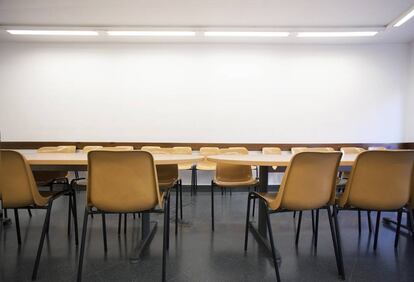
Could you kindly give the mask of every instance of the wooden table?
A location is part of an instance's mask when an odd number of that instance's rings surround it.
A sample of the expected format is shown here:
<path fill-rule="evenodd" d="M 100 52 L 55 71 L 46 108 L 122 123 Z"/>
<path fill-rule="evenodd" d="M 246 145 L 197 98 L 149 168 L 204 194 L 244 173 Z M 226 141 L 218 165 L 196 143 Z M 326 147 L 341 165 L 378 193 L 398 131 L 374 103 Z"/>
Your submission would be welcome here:
<path fill-rule="evenodd" d="M 218 155 L 208 156 L 207 159 L 214 162 L 219 163 L 233 164 L 255 166 L 259 166 L 259 185 L 258 192 L 268 192 L 268 177 L 269 167 L 275 166 L 282 167 L 286 167 L 288 166 L 293 155 L 289 152 L 282 152 L 282 154 L 278 155 L 248 154 L 250 155 Z M 265 204 L 261 201 L 259 201 L 259 210 L 258 225 L 257 229 L 252 223 L 249 223 L 249 229 L 253 234 L 256 240 L 265 247 L 271 255 L 271 250 L 267 238 L 266 208 Z M 343 168 L 352 166 L 358 154 L 347 154 L 342 156 L 340 166 Z M 281 259 L 278 254 L 278 259 Z"/>
<path fill-rule="evenodd" d="M 40 171 L 48 170 L 49 171 L 86 171 L 88 162 L 86 153 L 79 151 L 75 153 L 37 153 L 36 150 L 16 150 L 24 156 L 33 170 Z M 135 262 L 138 261 L 142 251 L 149 245 L 155 233 L 157 225 L 154 221 L 151 227 L 150 217 L 150 213 L 142 213 L 142 233 L 141 244 L 135 248 L 131 256 L 131 261 Z M 154 154 L 154 160 L 156 165 L 177 164 L 187 164 L 191 162 L 195 163 L 205 158 L 200 155 L 190 155 L 168 154 Z"/>

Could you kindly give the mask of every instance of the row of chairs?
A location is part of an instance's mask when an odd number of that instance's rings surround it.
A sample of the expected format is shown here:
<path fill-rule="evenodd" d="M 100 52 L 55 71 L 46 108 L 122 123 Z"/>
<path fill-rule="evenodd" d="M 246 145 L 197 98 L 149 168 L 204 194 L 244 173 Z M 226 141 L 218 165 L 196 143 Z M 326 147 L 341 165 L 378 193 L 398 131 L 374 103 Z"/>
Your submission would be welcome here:
<path fill-rule="evenodd" d="M 285 212 L 300 212 L 300 216 L 296 235 L 299 236 L 301 217 L 303 211 L 316 211 L 318 216 L 321 209 L 327 211 L 338 271 L 341 278 L 345 280 L 345 274 L 341 244 L 340 228 L 337 215 L 340 210 L 367 211 L 376 211 L 377 215 L 374 242 L 374 250 L 377 246 L 380 216 L 382 211 L 397 212 L 397 229 L 393 246 L 397 247 L 400 233 L 402 213 L 407 212 L 411 228 L 414 224 L 413 218 L 414 200 L 414 151 L 376 151 L 360 152 L 351 171 L 349 179 L 343 192 L 338 195 L 337 184 L 338 167 L 341 157 L 341 152 L 302 152 L 294 155 L 284 175 L 280 188 L 275 195 L 269 193 L 251 192 L 248 197 L 245 236 L 245 251 L 247 251 L 248 237 L 248 227 L 250 223 L 250 208 L 252 200 L 258 199 L 264 203 L 267 208 L 266 219 L 277 281 L 280 281 L 279 269 L 276 259 L 276 255 L 272 229 L 269 215 Z M 411 231 L 414 240 L 414 231 L 412 227 Z M 316 228 L 315 243 L 318 236 Z M 317 216 L 316 226 L 320 217 Z"/>
<path fill-rule="evenodd" d="M 10 171 L 2 170 L 6 175 L 10 177 L 3 177 L 10 182 L 5 181 L 2 185 L 4 187 L 10 187 L 17 186 L 22 187 L 27 186 L 25 192 L 21 189 L 13 190 L 11 194 L 4 194 L 13 196 L 8 199 L 6 195 L 3 200 L 4 207 L 14 209 L 19 243 L 20 243 L 20 231 L 18 227 L 18 209 L 25 208 L 39 208 L 46 209 L 47 213 L 36 259 L 35 267 L 33 273 L 33 278 L 37 277 L 36 276 L 45 234 L 47 234 L 49 227 L 51 206 L 53 201 L 61 195 L 66 195 L 70 196 L 69 201 L 69 215 L 72 214 L 74 218 L 75 235 L 76 244 L 78 243 L 77 232 L 76 197 L 71 184 L 64 191 L 58 192 L 49 191 L 49 193 L 39 193 L 33 177 L 31 177 L 30 169 L 22 156 L 13 155 L 10 150 L 6 152 L 6 160 L 10 159 L 11 165 L 7 164 L 6 166 Z M 257 180 L 252 177 L 251 167 L 247 166 L 218 165 L 216 168 L 216 175 L 212 184 L 212 225 L 214 231 L 214 208 L 213 185 L 229 185 L 226 187 L 239 187 L 244 185 L 253 186 L 257 184 Z M 106 151 L 132 151 L 133 147 L 123 147 L 101 148 L 95 147 L 93 148 L 84 148 L 85 151 L 103 150 Z M 160 184 L 157 191 L 164 190 L 165 198 L 165 204 L 168 210 L 168 218 L 169 216 L 169 192 L 172 186 L 162 188 Z M 105 231 L 105 213 L 99 210 L 88 209 L 85 215 L 97 213 L 102 213 L 103 226 Z M 311 152 L 325 151 L 320 149 L 306 149 L 301 148 L 299 152 L 293 152 L 296 154 L 306 151 Z M 59 148 L 53 152 L 73 152 L 77 149 Z M 22 175 L 16 174 L 19 169 L 24 172 L 26 179 L 22 186 L 22 179 L 25 179 Z M 54 151 L 50 148 L 43 148 L 38 151 L 50 153 Z M 157 165 L 158 183 L 162 174 Z M 104 232 L 104 243 L 106 252 L 106 232 Z M 70 215 L 68 221 L 68 232 L 70 232 Z M 18 202 L 22 199 L 18 197 L 26 198 L 26 202 Z M 176 172 L 176 180 L 178 177 L 178 172 L 175 167 Z M 86 229 L 85 220 L 84 221 L 84 233 Z M 246 178 L 251 182 L 244 183 Z M 310 210 L 316 210 L 319 214 L 319 208 Z M 282 181 L 281 189 L 285 186 Z M 161 153 L 156 151 L 152 151 L 152 153 Z M 263 197 L 261 199 L 271 199 L 269 198 Z M 328 152 L 334 150 L 326 149 Z M 259 198 L 255 196 L 251 199 Z M 11 153 L 11 157 L 7 155 Z M 98 185 L 102 187 L 102 183 Z M 257 193 L 253 195 L 261 195 Z M 130 211 L 122 213 L 126 214 Z M 177 229 L 177 221 L 176 223 L 176 231 Z M 339 241 L 339 237 L 335 240 Z M 31 199 L 29 194 L 32 194 Z M 168 237 L 169 234 L 164 235 Z M 38 191 L 37 194 L 34 190 Z M 176 204 L 178 208 L 178 202 Z M 169 224 L 167 228 L 169 229 Z M 293 167 L 293 159 L 292 164 Z"/>

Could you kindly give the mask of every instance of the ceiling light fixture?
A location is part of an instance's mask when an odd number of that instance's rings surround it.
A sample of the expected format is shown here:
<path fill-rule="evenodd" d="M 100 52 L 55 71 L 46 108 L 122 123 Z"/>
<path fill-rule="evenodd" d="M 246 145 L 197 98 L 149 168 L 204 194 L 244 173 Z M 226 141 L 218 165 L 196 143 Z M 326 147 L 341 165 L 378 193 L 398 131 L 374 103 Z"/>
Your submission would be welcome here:
<path fill-rule="evenodd" d="M 97 36 L 98 32 L 94 31 L 80 30 L 7 30 L 7 32 L 13 35 L 44 35 L 63 36 Z"/>
<path fill-rule="evenodd" d="M 414 17 L 414 8 L 412 9 L 410 10 L 412 11 L 410 11 L 404 16 L 393 25 L 393 27 L 398 27 L 402 25 L 413 17 Z"/>
<path fill-rule="evenodd" d="M 344 37 L 370 37 L 374 36 L 379 32 L 377 31 L 340 31 L 336 32 L 322 31 L 320 32 L 299 32 L 297 33 L 297 37 Z"/>
<path fill-rule="evenodd" d="M 186 37 L 191 36 L 195 36 L 197 32 L 191 31 L 107 31 L 107 35 L 112 36 L 139 36 L 146 37 L 144 36 L 152 37 L 156 37 L 158 36 L 163 37 L 167 36 L 175 37 L 179 37 L 183 36 Z"/>
<path fill-rule="evenodd" d="M 288 32 L 283 32 L 257 31 L 206 31 L 208 32 L 204 32 L 204 36 L 209 37 L 288 37 L 290 33 Z"/>

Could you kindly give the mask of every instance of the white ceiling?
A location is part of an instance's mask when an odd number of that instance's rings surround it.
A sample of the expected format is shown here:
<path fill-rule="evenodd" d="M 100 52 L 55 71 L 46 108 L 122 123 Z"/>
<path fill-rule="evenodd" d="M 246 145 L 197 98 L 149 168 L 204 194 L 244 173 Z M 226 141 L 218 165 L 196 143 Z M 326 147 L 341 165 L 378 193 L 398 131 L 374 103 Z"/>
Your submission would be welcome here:
<path fill-rule="evenodd" d="M 202 27 L 274 27 L 278 28 L 289 27 L 317 27 L 326 28 L 337 27 L 341 28 L 364 27 L 384 27 L 390 23 L 414 5 L 414 0 L 242 0 L 95 0 L 74 0 L 70 1 L 58 0 L 0 0 L 0 26 L 35 26 L 44 25 L 53 27 L 58 26 L 96 26 L 100 27 L 119 26 Z M 300 39 L 296 38 L 282 39 L 276 39 L 277 42 L 323 42 L 327 41 L 336 43 L 347 42 L 368 42 L 377 43 L 400 42 L 409 42 L 414 40 L 414 18 L 399 28 L 394 28 L 386 30 L 374 38 L 346 39 Z M 17 38 L 0 31 L 0 40 L 14 40 Z M 89 40 L 106 40 L 104 39 L 85 39 Z"/>

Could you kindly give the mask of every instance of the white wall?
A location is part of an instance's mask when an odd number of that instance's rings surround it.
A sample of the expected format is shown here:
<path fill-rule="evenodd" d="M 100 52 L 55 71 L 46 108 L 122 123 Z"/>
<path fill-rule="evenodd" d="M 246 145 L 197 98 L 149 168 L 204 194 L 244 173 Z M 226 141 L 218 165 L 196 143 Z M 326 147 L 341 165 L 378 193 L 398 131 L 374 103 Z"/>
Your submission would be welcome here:
<path fill-rule="evenodd" d="M 173 44 L 121 44 L 13 43 L 0 43 L 0 127 L 4 140 L 54 141 L 65 140 L 94 141 L 253 142 L 398 142 L 404 138 L 404 101 L 406 97 L 409 48 L 404 44 L 372 45 L 325 45 Z"/>
<path fill-rule="evenodd" d="M 410 53 L 411 57 L 408 74 L 409 74 L 409 86 L 407 95 L 407 99 L 405 105 L 406 114 L 405 117 L 405 138 L 404 138 L 406 142 L 414 142 L 414 42 L 412 42 L 410 48 Z"/>

